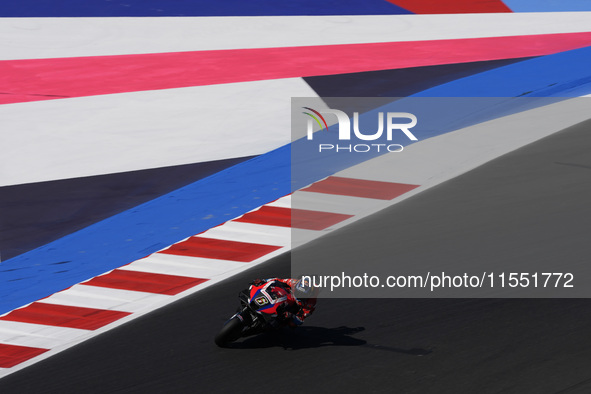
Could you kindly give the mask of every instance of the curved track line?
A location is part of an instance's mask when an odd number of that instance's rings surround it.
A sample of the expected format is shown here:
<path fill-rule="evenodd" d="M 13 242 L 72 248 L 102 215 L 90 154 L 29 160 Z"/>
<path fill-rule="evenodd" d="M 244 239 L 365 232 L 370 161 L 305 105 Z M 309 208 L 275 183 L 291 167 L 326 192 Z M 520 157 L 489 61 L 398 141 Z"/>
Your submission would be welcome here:
<path fill-rule="evenodd" d="M 425 41 L 254 49 L 209 51 L 94 57 L 0 61 L 0 83 L 3 87 L 0 97 L 0 104 L 130 92 L 275 79 L 338 74 L 401 68 L 546 55 L 591 45 L 591 32 L 573 33 Z"/>

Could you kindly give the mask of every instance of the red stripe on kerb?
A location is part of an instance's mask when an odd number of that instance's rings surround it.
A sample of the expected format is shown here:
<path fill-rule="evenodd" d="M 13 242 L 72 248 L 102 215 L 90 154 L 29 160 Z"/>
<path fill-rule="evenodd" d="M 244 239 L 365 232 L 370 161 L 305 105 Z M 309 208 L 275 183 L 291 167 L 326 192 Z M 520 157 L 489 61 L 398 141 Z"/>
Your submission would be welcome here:
<path fill-rule="evenodd" d="M 265 225 L 296 228 L 301 229 L 318 230 L 322 230 L 349 218 L 353 216 L 349 215 L 300 209 L 294 209 L 270 206 L 263 206 L 256 211 L 250 212 L 233 221 Z"/>
<path fill-rule="evenodd" d="M 292 228 L 315 230 L 322 230 L 341 222 L 353 216 L 344 214 L 315 211 L 296 209 L 292 209 Z"/>
<path fill-rule="evenodd" d="M 110 273 L 96 277 L 82 284 L 85 285 L 102 287 L 160 294 L 170 295 L 174 295 L 193 287 L 208 280 L 208 279 L 179 276 L 171 275 L 132 271 L 116 269 Z"/>
<path fill-rule="evenodd" d="M 0 344 L 0 368 L 10 368 L 46 352 L 50 349 L 45 349 L 21 346 L 4 344 Z"/>
<path fill-rule="evenodd" d="M 321 181 L 317 182 L 302 190 L 303 191 L 330 194 L 386 200 L 390 200 L 418 187 L 418 185 L 365 180 L 331 176 Z"/>
<path fill-rule="evenodd" d="M 95 330 L 131 314 L 126 312 L 69 306 L 49 304 L 36 302 L 23 308 L 14 310 L 7 315 L 0 318 L 2 320 L 36 324 L 74 328 L 90 330 Z"/>
<path fill-rule="evenodd" d="M 187 240 L 173 245 L 170 248 L 157 253 L 198 257 L 245 262 L 250 262 L 269 253 L 281 248 L 281 246 L 276 246 L 225 240 L 221 240 L 202 237 L 192 237 Z"/>
<path fill-rule="evenodd" d="M 490 60 L 546 55 L 591 45 L 591 32 L 496 37 L 379 43 L 229 50 L 88 57 L 0 61 L 0 104 L 162 89 L 298 77 L 327 75 Z"/>
<path fill-rule="evenodd" d="M 512 12 L 512 10 L 499 0 L 444 0 L 387 0 L 390 2 L 407 10 L 416 14 L 444 14 L 467 13 L 501 13 Z"/>

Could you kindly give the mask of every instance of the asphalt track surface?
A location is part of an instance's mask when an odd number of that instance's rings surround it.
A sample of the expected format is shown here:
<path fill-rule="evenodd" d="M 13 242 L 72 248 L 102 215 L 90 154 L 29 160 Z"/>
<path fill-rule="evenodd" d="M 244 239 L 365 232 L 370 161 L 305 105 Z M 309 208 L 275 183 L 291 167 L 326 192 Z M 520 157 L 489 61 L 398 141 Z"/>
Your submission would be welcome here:
<path fill-rule="evenodd" d="M 591 323 L 591 299 L 321 299 L 315 314 L 301 328 L 244 340 L 231 349 L 219 349 L 213 343 L 213 337 L 237 305 L 237 292 L 255 277 L 288 276 L 290 272 L 290 255 L 282 255 L 269 262 L 177 302 L 0 380 L 0 393 L 174 393 L 207 392 L 393 392 L 418 393 L 591 393 L 591 345 L 589 330 Z M 321 247 L 323 242 L 351 242 L 355 235 L 377 228 L 404 212 L 431 214 L 443 203 L 452 211 L 462 210 L 457 201 L 458 192 L 474 196 L 470 210 L 480 208 L 493 223 L 503 219 L 518 229 L 524 216 L 516 215 L 514 198 L 522 186 L 533 192 L 563 188 L 564 193 L 537 194 L 531 199 L 545 203 L 520 206 L 519 210 L 549 209 L 564 205 L 551 199 L 568 196 L 568 203 L 578 215 L 568 216 L 573 226 L 565 226 L 564 215 L 546 214 L 544 226 L 537 226 L 540 232 L 548 231 L 547 226 L 555 225 L 570 243 L 570 254 L 589 254 L 589 228 L 581 225 L 588 222 L 591 176 L 591 122 L 586 122 L 532 144 L 332 234 L 328 240 L 319 239 L 311 247 Z M 459 235 L 449 250 L 459 249 L 476 254 L 488 245 L 464 243 Z M 496 211 L 489 210 L 492 199 L 482 198 L 491 182 L 495 185 Z M 467 216 L 460 216 L 446 228 L 452 234 L 462 229 Z M 558 248 L 542 250 L 559 262 L 563 251 Z M 541 168 L 559 170 L 555 177 Z M 389 243 L 391 234 L 377 234 Z M 442 251 L 432 247 L 433 259 Z M 505 182 L 498 182 L 499 177 L 508 177 Z"/>

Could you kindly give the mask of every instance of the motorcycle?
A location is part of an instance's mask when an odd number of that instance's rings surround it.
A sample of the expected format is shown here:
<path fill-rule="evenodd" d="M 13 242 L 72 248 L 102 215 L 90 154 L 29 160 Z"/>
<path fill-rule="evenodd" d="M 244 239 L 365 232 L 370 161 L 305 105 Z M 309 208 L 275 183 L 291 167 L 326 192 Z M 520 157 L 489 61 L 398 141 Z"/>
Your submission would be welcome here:
<path fill-rule="evenodd" d="M 239 293 L 240 307 L 238 311 L 226 322 L 215 338 L 215 343 L 220 347 L 226 347 L 233 342 L 241 338 L 259 334 L 267 331 L 276 330 L 288 324 L 288 317 L 290 313 L 297 313 L 299 306 L 288 302 L 289 296 L 291 291 L 289 287 L 281 282 L 277 281 L 270 281 L 259 284 L 252 284 L 249 288 Z"/>

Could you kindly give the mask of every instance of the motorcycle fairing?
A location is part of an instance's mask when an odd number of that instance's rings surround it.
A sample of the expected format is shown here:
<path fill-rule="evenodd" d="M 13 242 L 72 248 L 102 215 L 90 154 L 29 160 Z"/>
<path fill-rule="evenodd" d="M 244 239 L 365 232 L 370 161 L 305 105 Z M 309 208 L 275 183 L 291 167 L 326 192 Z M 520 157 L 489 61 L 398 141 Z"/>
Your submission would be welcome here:
<path fill-rule="evenodd" d="M 257 310 L 259 312 L 272 315 L 277 314 L 277 310 L 288 298 L 288 291 L 282 287 L 276 286 L 275 287 L 274 282 L 268 282 L 258 286 L 252 285 L 250 288 L 250 302 Z"/>

